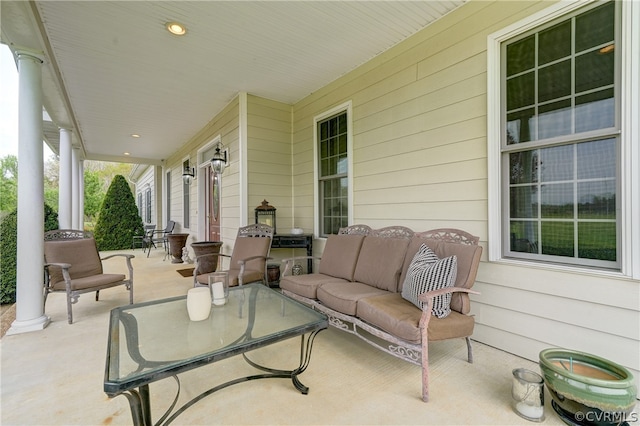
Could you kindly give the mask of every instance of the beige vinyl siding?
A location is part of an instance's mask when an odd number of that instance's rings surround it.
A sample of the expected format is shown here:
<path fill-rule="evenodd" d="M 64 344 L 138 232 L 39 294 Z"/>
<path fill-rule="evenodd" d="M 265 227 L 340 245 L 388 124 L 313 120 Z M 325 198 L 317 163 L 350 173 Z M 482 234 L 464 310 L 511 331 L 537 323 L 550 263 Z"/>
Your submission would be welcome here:
<path fill-rule="evenodd" d="M 248 167 L 248 192 L 247 196 L 248 206 L 248 223 L 254 223 L 255 213 L 254 209 L 265 199 L 276 208 L 277 229 L 278 233 L 286 233 L 293 225 L 292 217 L 291 166 L 291 106 L 289 105 L 249 95 L 247 111 Z"/>
<path fill-rule="evenodd" d="M 182 215 L 182 162 L 184 157 L 189 156 L 192 166 L 197 168 L 197 150 L 219 135 L 224 146 L 229 149 L 230 164 L 225 170 L 222 177 L 221 200 L 221 217 L 223 250 L 230 250 L 233 245 L 239 224 L 239 207 L 240 203 L 239 176 L 239 101 L 237 96 L 221 111 L 199 132 L 195 135 L 178 151 L 166 161 L 166 167 L 171 169 L 172 176 L 171 191 L 171 219 L 177 221 L 176 232 L 181 232 L 183 220 Z M 201 234 L 198 225 L 198 197 L 202 196 L 198 190 L 199 182 L 193 181 L 190 187 L 190 208 L 191 214 L 189 231 L 194 238 Z"/>
<path fill-rule="evenodd" d="M 487 35 L 549 6 L 551 2 L 505 2 L 471 1 L 409 39 L 293 105 L 292 173 L 295 223 L 309 229 L 314 225 L 313 118 L 340 104 L 351 100 L 353 115 L 353 201 L 354 223 L 365 223 L 375 228 L 392 225 L 404 225 L 418 231 L 441 227 L 460 228 L 479 236 L 485 249 L 475 289 L 483 293 L 473 297 L 472 309 L 477 323 L 473 338 L 535 361 L 541 348 L 558 346 L 581 350 L 603 356 L 630 368 L 639 378 L 640 362 L 640 282 L 594 271 L 547 265 L 488 263 L 486 252 L 488 233 L 487 143 L 500 143 L 487 140 Z M 316 253 L 321 255 L 324 239 L 316 240 Z"/>

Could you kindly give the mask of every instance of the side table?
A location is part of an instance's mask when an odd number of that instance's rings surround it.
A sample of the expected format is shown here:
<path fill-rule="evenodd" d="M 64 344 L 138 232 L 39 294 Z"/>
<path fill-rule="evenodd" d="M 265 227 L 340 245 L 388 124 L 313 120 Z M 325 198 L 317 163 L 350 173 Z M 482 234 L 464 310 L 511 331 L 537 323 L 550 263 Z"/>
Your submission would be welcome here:
<path fill-rule="evenodd" d="M 313 256 L 313 234 L 303 234 L 299 235 L 285 234 L 277 234 L 273 236 L 271 248 L 306 248 L 306 256 Z M 307 269 L 308 273 L 312 273 L 313 269 L 313 259 L 307 259 Z"/>

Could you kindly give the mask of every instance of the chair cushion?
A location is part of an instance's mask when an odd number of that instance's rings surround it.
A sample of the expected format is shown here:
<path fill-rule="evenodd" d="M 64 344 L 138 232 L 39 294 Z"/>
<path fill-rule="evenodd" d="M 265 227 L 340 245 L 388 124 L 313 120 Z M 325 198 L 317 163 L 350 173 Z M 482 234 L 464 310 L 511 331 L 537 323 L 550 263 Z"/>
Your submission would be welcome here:
<path fill-rule="evenodd" d="M 319 273 L 351 281 L 353 280 L 356 264 L 362 243 L 365 237 L 364 235 L 351 235 L 347 234 L 333 235 L 328 236 L 319 266 Z"/>
<path fill-rule="evenodd" d="M 45 263 L 67 263 L 72 265 L 69 271 L 70 276 L 72 280 L 96 275 L 102 274 L 103 270 L 102 265 L 94 238 L 84 238 L 86 239 L 68 240 L 44 241 L 44 247 Z M 58 283 L 64 281 L 61 268 L 57 267 L 49 267 L 50 283 L 53 286 Z"/>
<path fill-rule="evenodd" d="M 403 298 L 400 293 L 387 293 L 389 294 L 370 297 L 359 300 L 357 309 L 359 318 L 391 334 L 409 342 L 419 344 L 421 341 L 421 337 L 419 325 L 422 313 L 417 307 Z M 454 338 L 472 336 L 475 322 L 473 317 L 452 311 L 450 315 L 441 319 L 431 316 L 427 330 L 429 341 L 444 340 Z"/>
<path fill-rule="evenodd" d="M 317 296 L 318 300 L 328 307 L 344 314 L 351 315 L 356 315 L 357 311 L 357 303 L 359 299 L 379 295 L 388 294 L 388 292 L 369 285 L 357 282 L 350 282 L 342 283 L 331 282 L 320 285 L 317 291 Z"/>
<path fill-rule="evenodd" d="M 111 284 L 117 285 L 126 279 L 125 274 L 98 274 L 100 275 L 95 275 L 71 280 L 71 290 L 85 290 L 97 287 L 109 286 Z M 52 286 L 55 291 L 64 291 L 66 288 L 65 282 L 61 281 Z"/>
<path fill-rule="evenodd" d="M 412 262 L 409 267 L 402 289 L 402 297 L 409 301 L 422 310 L 424 306 L 424 302 L 418 300 L 418 296 L 426 292 L 453 286 L 457 272 L 457 256 L 451 256 L 440 260 L 433 251 L 424 243 L 414 257 Z M 443 318 L 450 314 L 450 310 L 451 293 L 435 297 L 432 312 L 437 318 Z"/>
<path fill-rule="evenodd" d="M 386 291 L 398 292 L 398 282 L 409 239 L 391 238 L 371 236 L 366 236 L 361 247 L 354 276 L 354 281 L 364 283 Z"/>
<path fill-rule="evenodd" d="M 318 287 L 326 283 L 333 282 L 344 284 L 349 282 L 349 281 L 331 276 L 318 273 L 312 273 L 314 274 L 294 275 L 281 276 L 279 285 L 281 289 L 286 290 L 301 296 L 312 299 L 317 299 L 317 291 Z"/>
<path fill-rule="evenodd" d="M 254 256 L 263 256 L 266 258 L 251 260 L 245 264 L 245 271 L 261 271 L 262 275 L 264 275 L 265 265 L 271 244 L 271 238 L 261 237 L 238 237 L 235 242 L 230 263 L 230 270 L 239 269 L 239 265 L 238 261 Z"/>
<path fill-rule="evenodd" d="M 247 284 L 252 282 L 261 281 L 264 279 L 264 272 L 260 271 L 246 270 L 243 277 L 243 284 Z M 230 287 L 239 285 L 239 280 L 238 280 L 240 269 L 231 269 L 224 271 L 228 273 L 229 285 Z M 208 281 L 209 273 L 201 274 L 196 276 L 196 281 L 200 284 L 204 285 L 208 285 Z"/>

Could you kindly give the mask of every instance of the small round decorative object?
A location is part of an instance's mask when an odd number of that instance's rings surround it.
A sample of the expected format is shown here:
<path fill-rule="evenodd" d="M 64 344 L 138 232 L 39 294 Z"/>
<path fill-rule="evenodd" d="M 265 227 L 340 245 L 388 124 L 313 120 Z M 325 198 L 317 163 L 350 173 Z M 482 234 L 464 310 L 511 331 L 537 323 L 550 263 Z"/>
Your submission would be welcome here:
<path fill-rule="evenodd" d="M 296 263 L 292 268 L 292 274 L 295 275 L 301 275 L 303 271 L 303 267 L 299 264 Z"/>

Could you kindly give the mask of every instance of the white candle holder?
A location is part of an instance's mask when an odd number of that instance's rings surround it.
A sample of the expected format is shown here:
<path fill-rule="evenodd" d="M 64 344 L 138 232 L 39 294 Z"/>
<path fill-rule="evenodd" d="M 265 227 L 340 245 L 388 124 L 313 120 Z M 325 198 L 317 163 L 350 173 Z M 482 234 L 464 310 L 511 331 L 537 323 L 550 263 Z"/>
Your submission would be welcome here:
<path fill-rule="evenodd" d="M 209 316 L 212 301 L 210 292 L 208 288 L 200 287 L 188 289 L 187 296 L 187 309 L 189 317 L 191 321 L 201 321 L 207 319 Z"/>
<path fill-rule="evenodd" d="M 209 289 L 211 293 L 213 307 L 222 306 L 226 304 L 228 300 L 229 292 L 229 286 L 228 273 L 223 271 L 224 272 L 216 272 L 209 274 L 208 280 L 209 284 Z"/>

